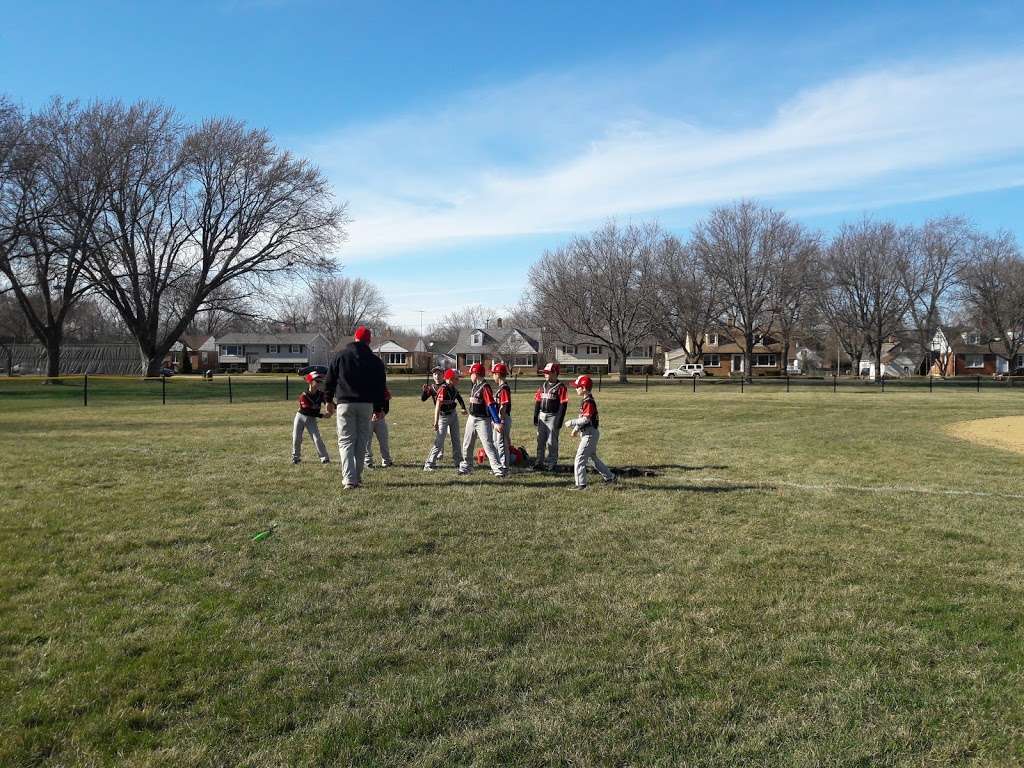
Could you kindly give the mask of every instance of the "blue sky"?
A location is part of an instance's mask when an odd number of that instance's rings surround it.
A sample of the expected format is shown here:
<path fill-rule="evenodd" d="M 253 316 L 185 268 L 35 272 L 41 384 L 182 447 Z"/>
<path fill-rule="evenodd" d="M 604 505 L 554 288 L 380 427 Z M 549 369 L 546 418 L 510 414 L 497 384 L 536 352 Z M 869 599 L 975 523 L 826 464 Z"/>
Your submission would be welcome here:
<path fill-rule="evenodd" d="M 417 326 L 465 304 L 511 305 L 519 296 L 528 266 L 544 250 L 613 216 L 622 221 L 653 218 L 682 234 L 714 204 L 755 196 L 827 231 L 845 218 L 869 214 L 906 221 L 959 212 L 988 229 L 1008 228 L 1024 236 L 1024 14 L 1020 3 L 915 2 L 858 4 L 705 2 L 701 3 L 421 2 L 332 3 L 319 0 L 215 0 L 207 3 L 11 2 L 0 3 L 0 90 L 32 108 L 50 97 L 160 99 L 192 118 L 226 113 L 270 130 L 282 145 L 312 157 L 326 171 L 353 216 L 350 240 L 338 251 L 348 274 L 368 277 L 385 288 L 398 323 Z"/>

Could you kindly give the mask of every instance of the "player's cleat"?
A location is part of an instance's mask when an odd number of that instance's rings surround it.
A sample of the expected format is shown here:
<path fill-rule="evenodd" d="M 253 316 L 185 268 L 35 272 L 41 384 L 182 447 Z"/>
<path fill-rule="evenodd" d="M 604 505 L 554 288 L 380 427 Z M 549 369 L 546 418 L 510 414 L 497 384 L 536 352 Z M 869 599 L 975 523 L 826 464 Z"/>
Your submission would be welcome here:
<path fill-rule="evenodd" d="M 381 463 L 381 467 L 384 468 L 390 467 L 393 465 L 393 461 L 389 460 L 383 460 Z"/>
<path fill-rule="evenodd" d="M 292 460 L 292 464 L 297 464 L 301 463 L 301 459 L 299 458 L 294 458 L 293 456 Z"/>
<path fill-rule="evenodd" d="M 570 490 L 578 491 L 582 491 L 587 489 L 589 487 L 586 485 L 572 485 L 571 487 L 570 485 Z"/>
<path fill-rule="evenodd" d="M 618 483 L 618 477 L 614 475 L 610 478 L 602 478 L 604 483 L 610 485 Z"/>
<path fill-rule="evenodd" d="M 330 464 L 331 462 L 330 458 L 323 458 L 320 460 L 321 464 Z"/>
<path fill-rule="evenodd" d="M 428 464 L 423 465 L 423 471 L 430 472 L 436 471 L 436 467 Z"/>
<path fill-rule="evenodd" d="M 537 472 L 544 471 L 546 470 L 546 466 L 544 464 L 540 463 L 535 463 L 532 468 L 532 470 Z"/>
<path fill-rule="evenodd" d="M 458 469 L 458 474 L 461 475 L 468 475 L 472 472 L 471 471 L 468 467 L 464 467 L 460 466 Z"/>

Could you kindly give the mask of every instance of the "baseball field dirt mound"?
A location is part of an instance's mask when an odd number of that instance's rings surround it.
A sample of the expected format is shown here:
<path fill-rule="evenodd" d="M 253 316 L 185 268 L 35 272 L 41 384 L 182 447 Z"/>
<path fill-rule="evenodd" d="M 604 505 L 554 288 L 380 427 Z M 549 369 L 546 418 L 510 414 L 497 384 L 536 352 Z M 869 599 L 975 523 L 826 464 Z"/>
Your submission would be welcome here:
<path fill-rule="evenodd" d="M 949 432 L 954 436 L 980 444 L 1012 451 L 1024 454 L 1024 416 L 1002 417 L 974 420 L 955 423 L 949 427 Z"/>

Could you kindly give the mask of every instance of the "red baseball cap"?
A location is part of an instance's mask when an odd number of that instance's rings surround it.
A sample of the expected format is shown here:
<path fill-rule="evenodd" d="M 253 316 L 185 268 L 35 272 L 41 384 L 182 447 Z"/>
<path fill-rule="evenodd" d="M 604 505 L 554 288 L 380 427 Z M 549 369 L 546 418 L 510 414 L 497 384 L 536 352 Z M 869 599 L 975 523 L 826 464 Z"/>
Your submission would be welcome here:
<path fill-rule="evenodd" d="M 354 334 L 355 341 L 369 344 L 371 340 L 371 333 L 369 329 L 364 326 L 359 326 L 356 330 Z"/>

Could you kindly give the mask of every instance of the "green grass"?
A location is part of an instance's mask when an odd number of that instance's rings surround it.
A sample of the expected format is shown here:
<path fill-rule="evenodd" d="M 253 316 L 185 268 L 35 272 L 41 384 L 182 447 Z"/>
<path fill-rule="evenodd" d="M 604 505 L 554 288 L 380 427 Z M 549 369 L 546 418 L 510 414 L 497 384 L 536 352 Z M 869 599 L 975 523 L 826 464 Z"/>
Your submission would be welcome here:
<path fill-rule="evenodd" d="M 568 476 L 520 474 L 508 481 L 419 470 L 429 442 L 429 414 L 408 383 L 397 385 L 390 426 L 397 467 L 369 472 L 364 491 L 342 493 L 338 465 L 319 466 L 308 441 L 299 467 L 288 463 L 292 402 L 156 402 L 115 399 L 82 409 L 50 398 L 0 397 L 0 450 L 3 457 L 0 541 L 0 765 L 190 766 L 195 765 L 659 765 L 732 766 L 1020 765 L 1024 760 L 1024 480 L 1022 457 L 955 440 L 943 428 L 958 420 L 1024 413 L 1024 392 L 814 391 L 688 387 L 610 388 L 601 393 L 601 455 L 609 464 L 661 467 L 659 476 L 567 493 Z M 516 399 L 515 442 L 533 450 L 526 395 Z M 274 520 L 278 529 L 263 543 L 249 539 Z M 563 457 L 576 444 L 565 431 Z"/>

